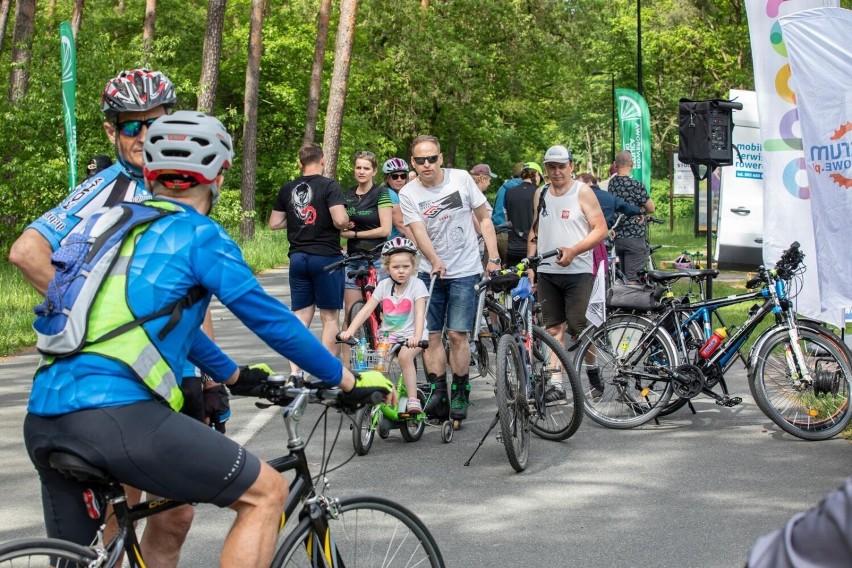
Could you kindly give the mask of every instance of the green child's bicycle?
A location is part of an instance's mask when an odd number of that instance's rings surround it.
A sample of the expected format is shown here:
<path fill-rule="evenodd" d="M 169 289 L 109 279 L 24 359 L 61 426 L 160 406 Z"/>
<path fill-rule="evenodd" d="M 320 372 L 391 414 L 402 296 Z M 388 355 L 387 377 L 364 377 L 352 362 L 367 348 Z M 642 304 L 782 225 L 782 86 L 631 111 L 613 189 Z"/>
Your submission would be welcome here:
<path fill-rule="evenodd" d="M 387 439 L 392 430 L 398 429 L 404 441 L 415 442 L 420 439 L 429 420 L 424 412 L 412 416 L 405 412 L 409 395 L 405 386 L 398 358 L 399 351 L 405 344 L 406 339 L 399 339 L 386 354 L 376 350 L 367 349 L 361 356 L 353 348 L 351 366 L 356 371 L 359 366 L 381 371 L 396 385 L 399 404 L 395 405 L 384 402 L 371 406 L 366 406 L 358 410 L 353 419 L 353 428 L 352 432 L 353 446 L 358 455 L 367 455 L 371 448 L 377 432 L 381 439 Z M 449 443 L 453 437 L 452 423 L 448 420 L 441 421 L 442 439 L 445 443 Z M 421 408 L 426 408 L 429 396 L 428 390 L 418 387 L 416 394 L 421 404 Z M 428 341 L 420 341 L 417 346 L 425 349 L 428 345 Z M 351 338 L 345 342 L 354 347 L 358 344 Z"/>

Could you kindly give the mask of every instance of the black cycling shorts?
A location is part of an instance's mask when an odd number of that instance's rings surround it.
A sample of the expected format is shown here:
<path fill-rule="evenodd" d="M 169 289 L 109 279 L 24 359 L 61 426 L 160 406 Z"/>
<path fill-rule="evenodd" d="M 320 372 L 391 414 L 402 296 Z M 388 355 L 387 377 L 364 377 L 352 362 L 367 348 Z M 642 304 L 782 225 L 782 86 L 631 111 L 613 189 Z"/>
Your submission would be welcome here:
<path fill-rule="evenodd" d="M 200 422 L 172 410 L 158 401 L 147 401 L 123 406 L 85 410 L 53 417 L 43 417 L 28 413 L 24 425 L 24 439 L 30 458 L 36 467 L 42 483 L 42 499 L 48 536 L 72 541 L 82 545 L 90 544 L 101 521 L 89 520 L 81 495 L 88 486 L 63 476 L 49 466 L 48 456 L 55 448 L 72 453 L 107 471 L 121 482 L 153 494 L 188 502 L 207 502 L 222 507 L 231 505 L 257 480 L 260 470 L 260 460 L 237 443 Z"/>

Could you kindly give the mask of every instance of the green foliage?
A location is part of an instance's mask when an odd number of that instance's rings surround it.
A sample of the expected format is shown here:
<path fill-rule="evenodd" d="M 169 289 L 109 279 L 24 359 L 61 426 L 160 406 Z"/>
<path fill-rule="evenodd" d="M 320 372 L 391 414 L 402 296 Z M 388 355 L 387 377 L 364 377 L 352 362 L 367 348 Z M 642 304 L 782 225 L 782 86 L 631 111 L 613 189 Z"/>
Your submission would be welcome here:
<path fill-rule="evenodd" d="M 425 11 L 416 0 L 374 0 L 360 3 L 341 141 L 338 177 L 344 187 L 353 185 L 351 157 L 357 150 L 372 150 L 382 160 L 394 155 L 408 158 L 408 142 L 419 133 L 432 133 L 441 139 L 446 165 L 465 168 L 484 160 L 503 178 L 516 161 L 540 160 L 545 148 L 558 142 L 573 149 L 581 169 L 603 174 L 610 163 L 611 71 L 617 87 L 637 88 L 636 2 L 627 0 L 431 0 Z M 643 92 L 651 110 L 654 177 L 667 176 L 669 151 L 677 141 L 676 104 L 680 97 L 703 98 L 726 96 L 730 88 L 752 88 L 751 58 L 744 3 L 701 0 L 642 0 Z M 61 112 L 58 23 L 71 18 L 73 0 L 57 0 L 54 20 L 50 21 L 46 2 L 38 5 L 28 95 L 15 109 L 0 96 L 3 135 L 0 139 L 0 252 L 37 215 L 60 201 L 67 192 L 65 146 Z M 315 41 L 318 0 L 290 0 L 265 10 L 258 115 L 258 154 L 255 174 L 257 219 L 267 218 L 280 184 L 298 175 L 295 157 L 303 135 L 305 110 Z M 113 153 L 103 133 L 99 101 L 102 86 L 119 70 L 143 65 L 141 34 L 145 0 L 125 0 L 126 10 L 119 14 L 114 0 L 88 0 L 77 42 L 77 86 L 78 172 L 93 153 Z M 147 65 L 165 71 L 176 85 L 180 108 L 194 108 L 197 99 L 207 1 L 158 2 L 154 48 Z M 239 157 L 224 186 L 236 195 L 240 189 L 245 71 L 251 0 L 231 0 L 227 5 L 215 112 L 234 135 Z M 317 141 L 322 139 L 338 16 L 333 10 L 326 53 Z M 9 43 L 0 57 L 0 94 L 8 91 Z M 234 199 L 221 207 L 222 218 L 229 227 L 239 218 Z M 687 201 L 676 201 L 677 214 L 687 214 Z"/>

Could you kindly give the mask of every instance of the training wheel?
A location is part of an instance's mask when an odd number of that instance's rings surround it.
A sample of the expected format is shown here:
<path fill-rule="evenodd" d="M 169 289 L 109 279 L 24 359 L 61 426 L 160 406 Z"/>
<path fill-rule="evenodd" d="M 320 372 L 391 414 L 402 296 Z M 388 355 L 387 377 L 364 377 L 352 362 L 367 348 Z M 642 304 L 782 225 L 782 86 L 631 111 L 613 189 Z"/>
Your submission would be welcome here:
<path fill-rule="evenodd" d="M 447 421 L 442 424 L 441 438 L 444 443 L 450 443 L 452 440 L 454 435 L 454 431 L 452 423 Z"/>
<path fill-rule="evenodd" d="M 381 439 L 387 439 L 390 434 L 390 423 L 386 417 L 382 416 L 379 421 L 378 428 L 378 433 Z"/>

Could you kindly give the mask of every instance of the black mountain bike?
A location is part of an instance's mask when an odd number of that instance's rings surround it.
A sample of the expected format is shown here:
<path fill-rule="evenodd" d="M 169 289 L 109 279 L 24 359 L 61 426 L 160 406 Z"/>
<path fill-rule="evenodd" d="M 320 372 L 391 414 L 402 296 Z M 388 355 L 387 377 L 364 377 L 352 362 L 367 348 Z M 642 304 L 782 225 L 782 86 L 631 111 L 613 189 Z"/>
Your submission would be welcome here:
<path fill-rule="evenodd" d="M 327 424 L 328 411 L 334 409 L 348 415 L 364 405 L 348 399 L 340 389 L 292 385 L 281 375 L 272 375 L 267 381 L 265 397 L 271 404 L 256 403 L 260 406 L 282 405 L 289 454 L 267 462 L 278 472 L 295 471 L 285 506 L 284 519 L 298 518 L 298 524 L 292 527 L 275 554 L 271 567 L 328 567 L 347 566 L 382 567 L 445 566 L 437 544 L 427 528 L 413 512 L 398 504 L 379 496 L 361 496 L 338 499 L 325 495 L 330 452 L 323 458 L 320 475 L 313 477 L 305 451 L 306 443 L 298 434 L 299 423 L 309 402 L 326 406 L 318 420 Z M 107 543 L 104 538 L 104 523 L 93 546 L 85 547 L 57 539 L 44 538 L 22 539 L 0 545 L 0 567 L 119 567 L 123 555 L 131 568 L 145 568 L 134 529 L 136 521 L 184 504 L 170 499 L 159 499 L 128 507 L 122 485 L 108 474 L 71 453 L 55 452 L 49 456 L 51 466 L 66 475 L 90 482 L 94 488 L 86 493 L 91 503 L 112 505 L 118 528 L 117 534 Z M 370 403 L 378 403 L 382 396 L 377 394 Z"/>

